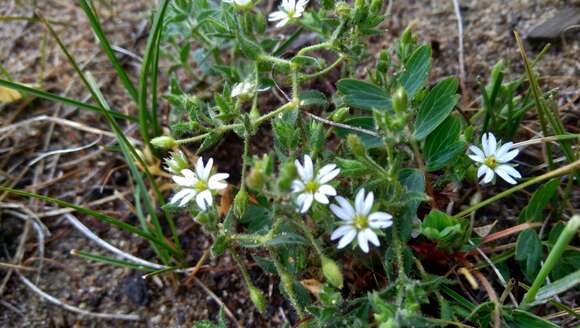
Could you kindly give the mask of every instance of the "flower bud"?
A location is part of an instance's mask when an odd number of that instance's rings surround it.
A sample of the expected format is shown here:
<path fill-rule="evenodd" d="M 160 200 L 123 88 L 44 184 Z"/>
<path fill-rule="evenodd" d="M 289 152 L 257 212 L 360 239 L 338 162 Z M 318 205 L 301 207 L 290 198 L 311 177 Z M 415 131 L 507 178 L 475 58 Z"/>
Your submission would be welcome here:
<path fill-rule="evenodd" d="M 265 183 L 266 178 L 261 169 L 259 168 L 253 167 L 250 171 L 248 176 L 246 178 L 246 185 L 252 189 L 257 190 L 261 189 Z"/>
<path fill-rule="evenodd" d="M 408 103 L 408 98 L 407 93 L 404 87 L 401 86 L 397 88 L 397 89 L 392 96 L 392 101 L 393 109 L 394 109 L 396 113 L 405 113 L 407 109 Z"/>
<path fill-rule="evenodd" d="M 170 172 L 176 174 L 180 174 L 180 173 L 183 169 L 188 168 L 189 164 L 185 155 L 182 151 L 176 151 L 178 152 L 173 152 L 170 157 L 165 159 L 165 163 L 166 165 L 165 169 Z"/>
<path fill-rule="evenodd" d="M 246 209 L 248 202 L 248 195 L 244 187 L 238 191 L 238 192 L 235 197 L 234 202 L 234 213 L 235 213 L 237 217 L 241 218 L 243 215 Z"/>
<path fill-rule="evenodd" d="M 151 140 L 151 144 L 158 148 L 167 149 L 171 148 L 177 145 L 177 143 L 173 137 L 169 136 L 161 136 L 155 138 Z"/>
<path fill-rule="evenodd" d="M 323 273 L 328 282 L 337 288 L 343 288 L 343 276 L 339 267 L 336 262 L 328 257 L 323 255 L 321 258 L 322 268 Z"/>
<path fill-rule="evenodd" d="M 390 66 L 390 56 L 388 52 L 384 50 L 379 53 L 379 54 L 377 66 L 377 71 L 381 72 L 382 73 L 387 73 Z"/>
<path fill-rule="evenodd" d="M 351 152 L 355 155 L 358 156 L 365 156 L 366 152 L 365 148 L 360 137 L 358 135 L 354 134 L 349 134 L 347 137 L 347 143 Z"/>
<path fill-rule="evenodd" d="M 329 119 L 335 122 L 337 122 L 339 123 L 343 121 L 346 116 L 349 112 L 349 107 L 343 107 L 336 109 L 329 117 Z"/>
<path fill-rule="evenodd" d="M 406 45 L 408 45 L 412 43 L 413 41 L 413 34 L 411 28 L 411 26 L 408 26 L 403 32 L 401 38 L 401 42 Z"/>
<path fill-rule="evenodd" d="M 379 14 L 382 8 L 383 0 L 372 0 L 370 5 L 369 12 L 374 15 L 375 15 Z"/>
<path fill-rule="evenodd" d="M 350 16 L 351 10 L 351 8 L 349 4 L 345 2 L 341 1 L 342 2 L 338 2 L 335 6 L 335 10 L 338 16 L 344 18 Z"/>
<path fill-rule="evenodd" d="M 252 285 L 249 285 L 248 287 L 250 295 L 250 298 L 260 313 L 264 312 L 266 307 L 266 303 L 264 295 L 262 291 L 256 287 Z"/>

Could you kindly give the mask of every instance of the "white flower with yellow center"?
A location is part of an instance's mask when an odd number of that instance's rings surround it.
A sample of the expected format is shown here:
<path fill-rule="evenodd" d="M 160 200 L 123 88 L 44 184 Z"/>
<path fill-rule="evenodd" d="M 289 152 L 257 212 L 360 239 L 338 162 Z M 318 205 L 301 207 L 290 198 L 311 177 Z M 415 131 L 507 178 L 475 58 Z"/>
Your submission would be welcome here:
<path fill-rule="evenodd" d="M 518 149 L 512 149 L 513 143 L 511 142 L 506 143 L 498 147 L 498 143 L 495 137 L 492 133 L 486 133 L 481 138 L 482 150 L 474 145 L 470 145 L 469 150 L 473 153 L 468 155 L 471 159 L 480 165 L 477 174 L 478 178 L 484 177 L 483 178 L 480 183 L 485 184 L 491 182 L 494 178 L 495 174 L 499 175 L 502 179 L 511 184 L 516 184 L 518 179 L 522 177 L 521 175 L 509 162 L 515 158 L 519 153 Z"/>
<path fill-rule="evenodd" d="M 189 169 L 184 169 L 180 171 L 181 175 L 175 175 L 171 177 L 182 189 L 173 196 L 170 201 L 171 204 L 177 204 L 181 207 L 186 206 L 189 202 L 195 198 L 196 203 L 200 210 L 204 211 L 213 204 L 213 195 L 212 193 L 227 187 L 227 183 L 223 181 L 230 176 L 226 173 L 217 173 L 210 176 L 213 164 L 213 158 L 210 158 L 204 166 L 201 156 L 196 163 L 195 172 Z"/>
<path fill-rule="evenodd" d="M 304 155 L 304 166 L 296 159 L 295 164 L 299 178 L 293 181 L 292 186 L 292 192 L 299 194 L 296 199 L 296 203 L 300 212 L 305 213 L 309 210 L 314 200 L 322 204 L 328 204 L 329 202 L 328 196 L 336 196 L 336 190 L 328 183 L 340 173 L 340 169 L 337 168 L 335 164 L 327 164 L 315 173 L 314 165 L 310 156 L 308 155 Z"/>
<path fill-rule="evenodd" d="M 331 240 L 340 239 L 336 248 L 341 249 L 350 244 L 356 237 L 358 245 L 364 253 L 369 253 L 369 242 L 377 246 L 381 246 L 378 237 L 373 229 L 384 229 L 392 226 L 392 215 L 380 211 L 371 213 L 374 201 L 374 194 L 370 191 L 365 197 L 365 190 L 361 189 L 355 197 L 354 208 L 348 200 L 339 196 L 335 198 L 338 204 L 331 204 L 330 209 L 336 216 L 342 220 L 341 225 L 331 234 Z"/>
<path fill-rule="evenodd" d="M 281 4 L 278 11 L 273 12 L 268 16 L 268 20 L 272 22 L 277 21 L 276 27 L 281 27 L 287 24 L 291 19 L 295 19 L 301 17 L 304 11 L 307 4 L 308 4 L 308 0 L 282 0 Z"/>

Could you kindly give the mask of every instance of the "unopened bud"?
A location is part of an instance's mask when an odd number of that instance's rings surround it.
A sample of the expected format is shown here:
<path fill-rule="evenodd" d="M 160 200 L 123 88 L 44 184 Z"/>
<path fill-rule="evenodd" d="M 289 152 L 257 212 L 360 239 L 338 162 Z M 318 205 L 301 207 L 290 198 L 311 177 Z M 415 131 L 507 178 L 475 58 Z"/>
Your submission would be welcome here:
<path fill-rule="evenodd" d="M 329 119 L 335 122 L 337 122 L 339 123 L 343 121 L 348 114 L 349 112 L 349 107 L 343 107 L 336 109 L 329 117 Z"/>
<path fill-rule="evenodd" d="M 155 138 L 151 140 L 151 144 L 155 146 L 156 147 L 164 149 L 169 149 L 177 145 L 177 143 L 174 138 L 173 138 L 169 136 L 161 136 Z"/>
<path fill-rule="evenodd" d="M 260 313 L 264 312 L 266 307 L 266 303 L 264 295 L 262 291 L 256 287 L 252 285 L 251 285 L 247 288 L 249 288 L 250 298 Z"/>
<path fill-rule="evenodd" d="M 363 156 L 367 153 L 361 139 L 358 135 L 354 134 L 349 134 L 347 137 L 347 143 L 351 152 L 355 155 L 358 156 Z"/>
<path fill-rule="evenodd" d="M 175 174 L 180 174 L 181 171 L 189 166 L 187 159 L 182 151 L 176 151 L 178 152 L 173 152 L 170 157 L 165 159 L 166 169 L 168 171 Z"/>
<path fill-rule="evenodd" d="M 262 188 L 265 183 L 266 176 L 265 178 L 265 176 L 260 168 L 255 168 L 255 167 L 250 170 L 249 174 L 246 178 L 246 182 L 247 186 L 251 188 L 251 189 L 258 190 Z"/>
<path fill-rule="evenodd" d="M 388 52 L 383 50 L 379 54 L 377 66 L 378 71 L 383 73 L 387 73 L 390 66 L 390 56 Z"/>
<path fill-rule="evenodd" d="M 404 87 L 401 86 L 397 88 L 397 89 L 392 96 L 392 101 L 393 109 L 394 109 L 396 113 L 402 113 L 406 112 L 408 104 L 408 98 L 407 93 Z"/>
<path fill-rule="evenodd" d="M 335 6 L 335 10 L 338 16 L 344 18 L 350 16 L 351 10 L 351 8 L 349 4 L 341 1 L 342 2 L 338 2 Z"/>
<path fill-rule="evenodd" d="M 237 217 L 241 218 L 244 214 L 248 203 L 248 195 L 244 187 L 238 191 L 238 192 L 235 197 L 234 202 L 234 213 L 235 213 Z"/>
<path fill-rule="evenodd" d="M 322 270 L 325 277 L 330 284 L 337 288 L 343 288 L 343 276 L 341 271 L 339 267 L 336 262 L 328 257 L 323 255 L 321 258 L 322 266 Z"/>

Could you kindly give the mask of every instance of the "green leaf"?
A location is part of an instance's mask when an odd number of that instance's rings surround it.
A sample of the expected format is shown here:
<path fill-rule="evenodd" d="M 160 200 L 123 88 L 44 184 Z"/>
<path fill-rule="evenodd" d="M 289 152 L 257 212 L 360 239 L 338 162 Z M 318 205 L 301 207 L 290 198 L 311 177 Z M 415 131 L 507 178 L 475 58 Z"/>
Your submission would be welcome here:
<path fill-rule="evenodd" d="M 88 260 L 110 265 L 118 266 L 136 270 L 149 271 L 155 271 L 159 269 L 146 266 L 129 261 L 123 260 L 118 259 L 106 256 L 99 255 L 77 250 L 70 252 L 74 255 L 84 258 Z"/>
<path fill-rule="evenodd" d="M 383 111 L 391 109 L 391 100 L 386 91 L 373 84 L 359 80 L 349 79 L 343 79 L 337 82 L 337 88 L 339 92 L 343 94 L 345 103 L 353 107 L 366 110 L 379 110 Z"/>
<path fill-rule="evenodd" d="M 305 238 L 295 233 L 289 232 L 284 231 L 277 235 L 272 239 L 266 242 L 265 245 L 268 246 L 275 246 L 290 245 L 303 244 L 307 244 L 307 242 Z"/>
<path fill-rule="evenodd" d="M 341 170 L 341 175 L 343 176 L 358 177 L 363 176 L 369 174 L 369 170 L 367 166 L 363 163 L 359 161 L 355 160 L 346 159 L 340 158 L 336 158 L 337 165 Z"/>
<path fill-rule="evenodd" d="M 523 266 L 523 272 L 528 280 L 532 280 L 539 269 L 542 256 L 542 245 L 540 240 L 536 231 L 529 229 L 519 234 L 516 244 L 516 250 L 515 257 Z"/>
<path fill-rule="evenodd" d="M 247 38 L 247 37 L 240 33 L 238 33 L 237 37 L 239 41 L 240 48 L 242 52 L 247 58 L 252 60 L 256 60 L 262 52 L 262 48 L 259 45 L 252 41 Z"/>
<path fill-rule="evenodd" d="M 405 72 L 400 77 L 400 82 L 405 88 L 410 98 L 412 98 L 418 90 L 420 90 L 428 77 L 431 64 L 431 48 L 427 44 L 422 46 L 418 47 L 407 61 L 405 65 Z"/>
<path fill-rule="evenodd" d="M 425 141 L 424 150 L 427 169 L 429 171 L 434 171 L 443 167 L 464 150 L 465 143 L 459 139 L 461 128 L 461 124 L 460 119 L 454 116 L 449 116 L 444 122 L 431 133 L 427 137 Z"/>
<path fill-rule="evenodd" d="M 328 106 L 328 101 L 325 95 L 321 92 L 317 90 L 305 90 L 300 92 L 300 105 L 305 107 L 314 106 L 325 108 Z"/>
<path fill-rule="evenodd" d="M 555 328 L 560 327 L 549 321 L 543 319 L 529 312 L 523 310 L 515 309 L 511 314 L 514 325 L 509 327 L 518 327 L 525 328 L 529 327 L 540 328 Z"/>
<path fill-rule="evenodd" d="M 297 64 L 301 66 L 306 66 L 321 67 L 321 63 L 319 59 L 315 57 L 307 56 L 296 56 L 291 59 L 291 62 Z"/>
<path fill-rule="evenodd" d="M 460 225 L 457 220 L 448 215 L 444 212 L 437 210 L 432 210 L 428 215 L 422 222 L 422 230 L 424 235 L 433 240 L 442 240 L 460 231 Z"/>
<path fill-rule="evenodd" d="M 214 145 L 219 141 L 221 140 L 221 135 L 222 137 L 223 133 L 215 131 L 213 131 L 209 133 L 209 134 L 203 141 L 199 147 L 196 153 L 199 154 L 208 149 Z"/>
<path fill-rule="evenodd" d="M 458 84 L 457 80 L 454 78 L 448 78 L 441 81 L 434 87 L 431 90 L 421 105 L 417 117 L 415 124 L 415 130 L 414 134 L 416 139 L 421 140 L 426 137 L 444 121 L 453 109 L 457 102 L 458 98 L 457 92 Z"/>
<path fill-rule="evenodd" d="M 422 197 L 414 199 L 407 199 L 402 210 L 400 229 L 401 229 L 401 239 L 406 241 L 411 237 L 411 233 L 413 229 L 413 220 L 417 215 L 417 209 L 424 198 L 425 186 L 425 182 L 424 175 L 419 171 L 415 169 L 402 169 L 399 174 L 399 178 L 401 185 L 405 188 L 407 195 L 414 194 L 421 195 Z"/>
<path fill-rule="evenodd" d="M 555 195 L 558 188 L 560 184 L 560 179 L 555 178 L 549 181 L 538 188 L 534 193 L 528 204 L 525 208 L 520 214 L 519 221 L 520 223 L 527 222 L 542 221 L 546 218 L 543 215 L 543 211 L 548 204 Z"/>
<path fill-rule="evenodd" d="M 542 303 L 546 301 L 554 296 L 562 293 L 577 286 L 580 282 L 580 270 L 579 270 L 566 276 L 548 285 L 544 286 L 539 289 L 535 299 L 534 304 Z"/>
<path fill-rule="evenodd" d="M 370 149 L 374 148 L 383 147 L 383 142 L 381 138 L 373 136 L 368 134 L 346 129 L 340 128 L 336 128 L 336 134 L 340 137 L 345 137 L 349 134 L 355 134 L 359 136 L 365 148 Z M 345 120 L 343 123 L 351 126 L 363 128 L 372 131 L 376 130 L 374 118 L 372 117 L 363 116 L 359 117 L 353 117 Z"/>

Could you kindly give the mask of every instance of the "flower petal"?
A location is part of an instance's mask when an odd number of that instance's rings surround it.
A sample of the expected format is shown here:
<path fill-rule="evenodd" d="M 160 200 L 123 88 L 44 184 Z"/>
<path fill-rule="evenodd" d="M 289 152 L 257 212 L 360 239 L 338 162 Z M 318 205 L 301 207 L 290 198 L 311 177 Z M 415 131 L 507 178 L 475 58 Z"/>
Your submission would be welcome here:
<path fill-rule="evenodd" d="M 520 150 L 519 149 L 515 149 L 505 154 L 503 154 L 500 158 L 498 155 L 497 160 L 497 161 L 501 163 L 506 163 L 512 160 L 519 154 Z"/>
<path fill-rule="evenodd" d="M 306 213 L 312 205 L 314 198 L 312 194 L 313 193 L 303 193 L 298 197 L 303 196 L 302 205 L 300 211 L 302 213 Z"/>
<path fill-rule="evenodd" d="M 299 180 L 293 180 L 292 185 L 292 192 L 297 193 L 295 192 L 300 192 L 304 191 L 305 186 L 303 182 Z"/>
<path fill-rule="evenodd" d="M 326 195 L 331 196 L 336 196 L 337 194 L 337 193 L 334 187 L 330 186 L 332 185 L 324 184 L 326 185 L 323 185 L 318 188 L 318 192 L 320 192 Z"/>
<path fill-rule="evenodd" d="M 354 229 L 355 228 L 349 225 L 343 225 L 334 230 L 333 233 L 331 235 L 331 240 L 335 240 L 341 237 L 350 231 Z"/>
<path fill-rule="evenodd" d="M 171 198 L 170 203 L 173 204 L 177 203 L 180 200 L 188 195 L 193 192 L 195 195 L 195 190 L 191 189 L 184 189 L 178 192 Z"/>
<path fill-rule="evenodd" d="M 369 241 L 376 246 L 380 246 L 380 242 L 377 235 L 376 234 L 372 229 L 368 229 L 368 228 L 361 233 L 364 233 Z"/>
<path fill-rule="evenodd" d="M 193 187 L 197 181 L 197 179 L 193 180 L 183 176 L 179 176 L 175 175 L 173 177 L 172 175 L 172 180 L 177 184 L 184 187 Z"/>
<path fill-rule="evenodd" d="M 478 169 L 477 173 L 477 177 L 480 178 L 487 172 L 487 168 L 489 168 L 485 165 L 481 165 Z"/>
<path fill-rule="evenodd" d="M 357 214 L 362 214 L 362 211 L 364 207 L 365 199 L 365 189 L 363 188 L 356 194 L 354 203 L 355 205 L 355 209 Z"/>
<path fill-rule="evenodd" d="M 477 162 L 483 162 L 485 159 L 485 155 L 482 150 L 477 147 L 473 145 L 471 145 L 470 144 L 469 149 L 473 154 L 468 154 L 469 157 L 473 160 Z"/>
<path fill-rule="evenodd" d="M 508 165 L 500 165 L 495 169 L 495 173 L 499 175 L 502 179 L 511 184 L 515 184 L 518 182 L 513 178 L 521 178 L 521 174 L 516 170 L 512 167 Z"/>
<path fill-rule="evenodd" d="M 196 196 L 197 192 L 194 190 L 189 189 L 192 191 L 180 200 L 179 206 L 182 207 L 186 205 Z"/>
<path fill-rule="evenodd" d="M 374 195 L 372 191 L 368 193 L 365 199 L 363 209 L 362 207 L 362 212 L 359 213 L 366 216 L 370 213 L 374 202 Z"/>
<path fill-rule="evenodd" d="M 498 159 L 502 157 L 502 156 L 510 150 L 513 145 L 513 142 L 509 142 L 504 144 L 496 150 L 495 155 L 496 158 Z"/>
<path fill-rule="evenodd" d="M 302 165 L 298 159 L 296 159 L 294 163 L 298 174 L 301 180 L 306 182 L 307 181 L 304 167 Z"/>
<path fill-rule="evenodd" d="M 334 204 L 331 204 L 329 208 L 337 217 L 343 220 L 351 223 L 354 215 L 352 215 L 342 207 L 338 206 Z"/>
<path fill-rule="evenodd" d="M 323 184 L 327 183 L 337 177 L 340 172 L 340 169 L 337 168 L 324 175 L 318 175 L 317 180 L 319 183 Z"/>
<path fill-rule="evenodd" d="M 497 145 L 497 141 L 495 137 L 492 133 L 487 133 L 485 136 L 487 135 L 487 140 L 486 144 L 483 145 L 484 149 L 484 152 L 486 156 L 490 156 L 495 154 Z"/>
<path fill-rule="evenodd" d="M 393 223 L 392 219 L 392 215 L 389 214 L 384 212 L 375 212 L 371 214 L 370 214 L 368 218 L 370 227 L 375 229 L 379 229 L 386 228 L 390 227 Z"/>
<path fill-rule="evenodd" d="M 335 199 L 343 210 L 348 216 L 350 219 L 354 218 L 355 214 L 355 211 L 351 204 L 348 200 L 343 197 L 339 196 L 338 195 Z"/>
<path fill-rule="evenodd" d="M 351 230 L 350 230 L 344 234 L 340 240 L 337 246 L 338 249 L 342 249 L 353 241 L 357 234 L 357 230 L 352 227 L 351 226 Z"/>
<path fill-rule="evenodd" d="M 368 253 L 369 251 L 368 238 L 367 234 L 361 231 L 361 232 L 358 233 L 357 239 L 358 245 L 361 249 L 363 252 Z"/>
<path fill-rule="evenodd" d="M 281 18 L 280 22 L 275 25 L 276 28 L 279 28 L 285 26 L 289 21 L 289 19 L 290 18 L 286 17 L 282 19 Z"/>
<path fill-rule="evenodd" d="M 325 194 L 320 192 L 315 192 L 314 195 L 314 199 L 319 203 L 324 204 L 328 204 L 329 202 L 329 200 Z"/>
<path fill-rule="evenodd" d="M 228 179 L 229 175 L 230 174 L 224 173 L 218 173 L 213 175 L 209 178 L 208 185 L 209 189 L 215 190 L 219 190 L 223 189 L 227 187 L 227 183 L 223 182 L 222 180 Z"/>
<path fill-rule="evenodd" d="M 312 180 L 314 177 L 314 167 L 313 162 L 311 158 L 308 154 L 305 154 L 304 157 L 304 171 L 306 179 L 307 180 Z"/>
<path fill-rule="evenodd" d="M 485 168 L 485 175 L 482 181 L 483 185 L 484 184 L 490 183 L 493 179 L 494 175 L 494 171 L 490 168 L 486 166 L 484 166 Z"/>
<path fill-rule="evenodd" d="M 196 197 L 196 202 L 199 208 L 203 211 L 204 211 L 209 207 L 212 205 L 213 201 L 211 193 L 209 190 L 204 190 L 203 192 L 199 193 Z"/>

